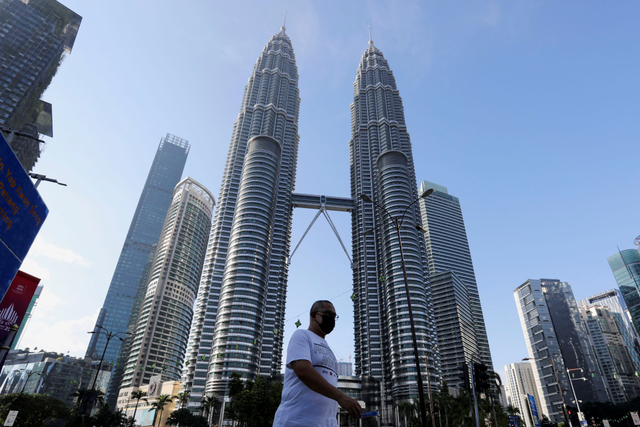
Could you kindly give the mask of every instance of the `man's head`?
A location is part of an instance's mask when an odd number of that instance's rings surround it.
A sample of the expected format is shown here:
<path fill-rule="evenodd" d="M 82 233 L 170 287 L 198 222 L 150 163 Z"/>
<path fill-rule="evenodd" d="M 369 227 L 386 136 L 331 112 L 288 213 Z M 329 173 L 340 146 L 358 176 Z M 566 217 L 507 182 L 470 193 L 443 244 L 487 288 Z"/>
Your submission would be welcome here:
<path fill-rule="evenodd" d="M 335 326 L 335 321 L 338 317 L 336 313 L 335 308 L 331 302 L 326 300 L 318 300 L 312 306 L 310 312 L 310 323 L 309 330 L 324 338 L 325 335 L 331 333 Z"/>

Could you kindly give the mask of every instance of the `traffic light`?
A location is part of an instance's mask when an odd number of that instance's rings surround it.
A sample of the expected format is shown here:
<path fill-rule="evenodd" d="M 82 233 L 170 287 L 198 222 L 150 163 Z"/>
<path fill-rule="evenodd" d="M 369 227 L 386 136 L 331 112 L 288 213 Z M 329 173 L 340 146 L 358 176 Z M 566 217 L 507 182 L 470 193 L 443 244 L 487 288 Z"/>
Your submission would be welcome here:
<path fill-rule="evenodd" d="M 487 372 L 488 368 L 485 364 L 479 363 L 473 363 L 474 375 L 474 380 L 476 392 L 480 393 L 489 388 L 488 378 L 488 374 Z"/>
<path fill-rule="evenodd" d="M 459 376 L 460 381 L 459 386 L 461 388 L 468 391 L 471 391 L 471 386 L 469 376 L 469 366 L 466 362 L 459 366 L 460 371 L 463 372 Z"/>

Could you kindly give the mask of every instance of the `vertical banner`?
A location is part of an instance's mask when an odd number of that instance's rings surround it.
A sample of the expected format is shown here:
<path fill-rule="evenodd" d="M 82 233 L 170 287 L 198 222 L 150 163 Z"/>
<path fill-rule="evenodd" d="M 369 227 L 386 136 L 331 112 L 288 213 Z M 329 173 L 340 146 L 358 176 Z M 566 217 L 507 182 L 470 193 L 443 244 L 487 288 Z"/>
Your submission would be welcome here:
<path fill-rule="evenodd" d="M 527 400 L 528 400 L 534 426 L 537 427 L 541 427 L 541 423 L 539 417 L 535 400 L 533 396 L 529 394 L 527 394 Z"/>
<path fill-rule="evenodd" d="M 161 375 L 155 375 L 150 378 L 150 381 L 148 389 L 148 396 L 151 397 L 156 396 L 160 393 L 161 385 Z"/>
<path fill-rule="evenodd" d="M 11 326 L 15 324 L 20 325 L 23 320 L 36 289 L 40 281 L 40 279 L 23 272 L 18 271 L 3 299 L 0 303 L 0 342 L 2 342 L 9 333 Z M 4 361 L 0 361 L 1 366 Z M 6 344 L 10 346 L 11 342 Z"/>
<path fill-rule="evenodd" d="M 3 298 L 48 214 L 48 209 L 27 173 L 0 132 L 0 299 Z"/>

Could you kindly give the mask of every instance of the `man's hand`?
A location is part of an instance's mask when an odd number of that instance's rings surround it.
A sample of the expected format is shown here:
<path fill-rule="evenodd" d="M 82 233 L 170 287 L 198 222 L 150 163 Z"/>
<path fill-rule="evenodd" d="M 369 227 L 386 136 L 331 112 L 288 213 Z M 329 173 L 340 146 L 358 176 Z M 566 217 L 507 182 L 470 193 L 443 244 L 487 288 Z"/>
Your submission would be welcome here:
<path fill-rule="evenodd" d="M 348 412 L 352 416 L 356 418 L 362 418 L 362 409 L 358 401 L 342 393 L 342 397 L 337 400 L 340 406 Z"/>

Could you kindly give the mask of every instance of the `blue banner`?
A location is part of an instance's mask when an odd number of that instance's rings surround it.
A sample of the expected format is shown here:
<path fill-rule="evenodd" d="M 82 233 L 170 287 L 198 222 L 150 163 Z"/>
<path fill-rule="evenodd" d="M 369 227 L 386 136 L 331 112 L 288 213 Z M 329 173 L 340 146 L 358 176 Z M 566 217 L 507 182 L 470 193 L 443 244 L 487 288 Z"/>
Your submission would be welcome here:
<path fill-rule="evenodd" d="M 27 173 L 24 169 L 1 133 L 0 134 L 0 299 L 4 296 L 19 267 L 23 261 L 48 214 L 48 209 Z"/>
<path fill-rule="evenodd" d="M 533 423 L 535 427 L 541 427 L 541 424 L 534 397 L 531 395 L 527 394 L 527 398 L 529 403 Z"/>
<path fill-rule="evenodd" d="M 520 417 L 516 415 L 509 415 L 509 426 L 512 427 L 519 427 L 521 426 L 520 421 Z"/>

